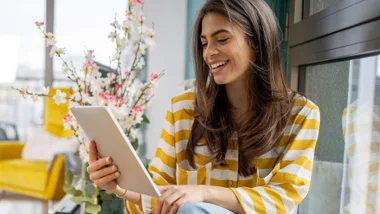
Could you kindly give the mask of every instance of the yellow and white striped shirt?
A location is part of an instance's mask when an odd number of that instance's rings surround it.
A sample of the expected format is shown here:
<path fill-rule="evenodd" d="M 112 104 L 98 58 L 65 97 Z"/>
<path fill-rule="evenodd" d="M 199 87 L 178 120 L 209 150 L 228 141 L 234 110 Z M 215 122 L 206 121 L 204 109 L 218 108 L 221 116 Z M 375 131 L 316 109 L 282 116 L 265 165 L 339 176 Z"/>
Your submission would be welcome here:
<path fill-rule="evenodd" d="M 232 137 L 230 141 L 230 147 L 226 153 L 225 164 L 221 165 L 215 165 L 209 160 L 211 156 L 206 146 L 199 146 L 195 148 L 195 154 L 194 159 L 197 167 L 194 171 L 185 158 L 185 152 L 194 119 L 192 115 L 194 108 L 194 91 L 190 90 L 172 98 L 170 107 L 166 114 L 166 118 L 159 145 L 149 167 L 149 171 L 152 175 L 154 182 L 158 185 L 212 185 L 230 188 L 236 196 L 246 213 L 292 213 L 296 207 L 305 197 L 309 189 L 315 148 L 319 130 L 320 120 L 319 108 L 313 103 L 300 95 L 296 95 L 291 120 L 287 126 L 282 140 L 277 147 L 255 159 L 253 163 L 257 171 L 252 175 L 247 177 L 239 176 L 238 171 L 239 165 L 238 158 L 239 148 L 238 141 Z M 155 206 L 156 199 L 142 194 L 140 204 L 136 205 L 125 200 L 126 209 L 130 213 L 151 213 L 151 209 Z"/>
<path fill-rule="evenodd" d="M 349 203 L 344 205 L 344 213 L 360 213 L 373 214 L 377 213 L 380 205 L 377 202 L 379 196 L 380 173 L 380 116 L 380 105 L 370 105 L 367 103 L 363 103 L 359 104 L 357 101 L 345 108 L 344 110 L 342 119 L 343 129 L 346 144 L 345 146 L 347 161 L 346 165 L 348 169 L 346 176 L 347 176 L 349 191 L 344 189 L 344 195 Z"/>

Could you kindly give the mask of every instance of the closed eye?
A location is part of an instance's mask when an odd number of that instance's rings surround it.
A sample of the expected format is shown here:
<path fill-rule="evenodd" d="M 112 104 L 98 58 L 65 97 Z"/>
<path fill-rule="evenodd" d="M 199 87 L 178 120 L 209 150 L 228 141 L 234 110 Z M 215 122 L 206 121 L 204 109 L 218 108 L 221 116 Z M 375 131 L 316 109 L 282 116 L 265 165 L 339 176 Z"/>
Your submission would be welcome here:
<path fill-rule="evenodd" d="M 227 37 L 226 39 L 222 39 L 218 40 L 218 42 L 223 43 L 228 41 L 229 39 Z"/>

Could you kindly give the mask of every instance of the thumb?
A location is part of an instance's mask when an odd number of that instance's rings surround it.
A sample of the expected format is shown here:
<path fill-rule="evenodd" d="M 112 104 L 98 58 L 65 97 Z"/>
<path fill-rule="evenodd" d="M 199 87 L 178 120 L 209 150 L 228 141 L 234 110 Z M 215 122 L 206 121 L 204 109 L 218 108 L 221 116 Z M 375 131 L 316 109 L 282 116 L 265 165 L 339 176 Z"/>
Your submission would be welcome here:
<path fill-rule="evenodd" d="M 97 153 L 96 145 L 94 141 L 91 141 L 89 147 L 89 164 L 91 164 L 98 160 Z"/>

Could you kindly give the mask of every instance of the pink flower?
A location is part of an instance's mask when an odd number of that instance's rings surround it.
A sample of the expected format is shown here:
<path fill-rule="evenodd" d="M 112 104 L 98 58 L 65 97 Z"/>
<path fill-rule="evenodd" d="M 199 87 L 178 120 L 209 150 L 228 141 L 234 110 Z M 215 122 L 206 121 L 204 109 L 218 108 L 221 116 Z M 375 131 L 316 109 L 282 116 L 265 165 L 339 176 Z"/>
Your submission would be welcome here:
<path fill-rule="evenodd" d="M 72 125 L 73 125 L 74 120 L 73 119 L 72 115 L 66 115 L 63 119 L 64 125 L 64 129 L 66 130 L 70 130 Z"/>
<path fill-rule="evenodd" d="M 149 89 L 147 89 L 143 92 L 146 94 L 150 94 L 151 92 L 151 90 Z"/>
<path fill-rule="evenodd" d="M 19 92 L 23 97 L 25 99 L 27 95 L 28 91 L 28 88 L 23 88 L 19 90 Z"/>
<path fill-rule="evenodd" d="M 103 96 L 104 100 L 108 101 L 109 100 L 113 100 L 113 96 L 106 93 L 105 92 L 104 98 Z"/>
<path fill-rule="evenodd" d="M 114 105 L 116 107 L 117 107 L 123 104 L 124 102 L 124 100 L 122 99 L 116 99 Z"/>
<path fill-rule="evenodd" d="M 111 101 L 116 99 L 116 97 L 108 94 L 108 93 L 101 91 L 97 93 L 99 94 L 98 95 L 104 100 L 107 101 Z"/>
<path fill-rule="evenodd" d="M 159 76 L 157 73 L 150 73 L 149 76 L 150 80 L 152 81 L 156 80 Z"/>
<path fill-rule="evenodd" d="M 91 62 L 92 61 L 88 60 L 84 62 L 84 66 L 87 66 L 85 67 L 90 66 L 91 66 Z"/>
<path fill-rule="evenodd" d="M 36 21 L 35 24 L 37 27 L 40 27 L 44 25 L 44 22 L 40 22 Z"/>
<path fill-rule="evenodd" d="M 135 106 L 134 108 L 133 106 L 133 111 L 137 113 L 142 113 L 143 111 L 141 107 L 139 106 Z"/>
<path fill-rule="evenodd" d="M 91 67 L 92 65 L 92 70 L 97 71 L 99 70 L 99 66 L 95 63 L 92 63 Z"/>
<path fill-rule="evenodd" d="M 92 66 L 93 70 L 95 70 L 95 71 L 99 70 L 99 68 L 97 64 L 95 63 L 93 63 Z"/>
<path fill-rule="evenodd" d="M 129 76 L 130 74 L 131 73 L 127 70 L 125 70 L 124 73 L 126 76 Z"/>
<path fill-rule="evenodd" d="M 101 91 L 100 92 L 99 90 L 98 95 L 102 97 L 103 95 L 104 97 L 105 92 Z"/>
<path fill-rule="evenodd" d="M 63 118 L 64 122 L 64 123 L 68 123 L 73 122 L 73 118 L 72 115 L 67 115 Z"/>
<path fill-rule="evenodd" d="M 119 84 L 115 84 L 115 90 L 117 90 L 121 88 L 121 85 Z"/>
<path fill-rule="evenodd" d="M 134 3 L 140 3 L 140 4 L 145 2 L 143 1 L 145 0 L 133 0 Z"/>

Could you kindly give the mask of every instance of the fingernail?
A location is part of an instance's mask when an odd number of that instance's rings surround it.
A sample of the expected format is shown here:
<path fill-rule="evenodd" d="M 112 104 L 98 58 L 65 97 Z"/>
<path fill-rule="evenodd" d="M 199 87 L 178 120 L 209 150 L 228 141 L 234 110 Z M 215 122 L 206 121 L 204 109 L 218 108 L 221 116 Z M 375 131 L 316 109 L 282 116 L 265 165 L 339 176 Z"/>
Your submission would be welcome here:
<path fill-rule="evenodd" d="M 112 161 L 111 157 L 108 157 L 107 160 L 110 164 Z"/>
<path fill-rule="evenodd" d="M 118 168 L 115 166 L 113 166 L 112 169 L 115 170 Z"/>
<path fill-rule="evenodd" d="M 119 176 L 120 174 L 121 173 L 117 172 L 116 171 L 115 176 Z"/>

